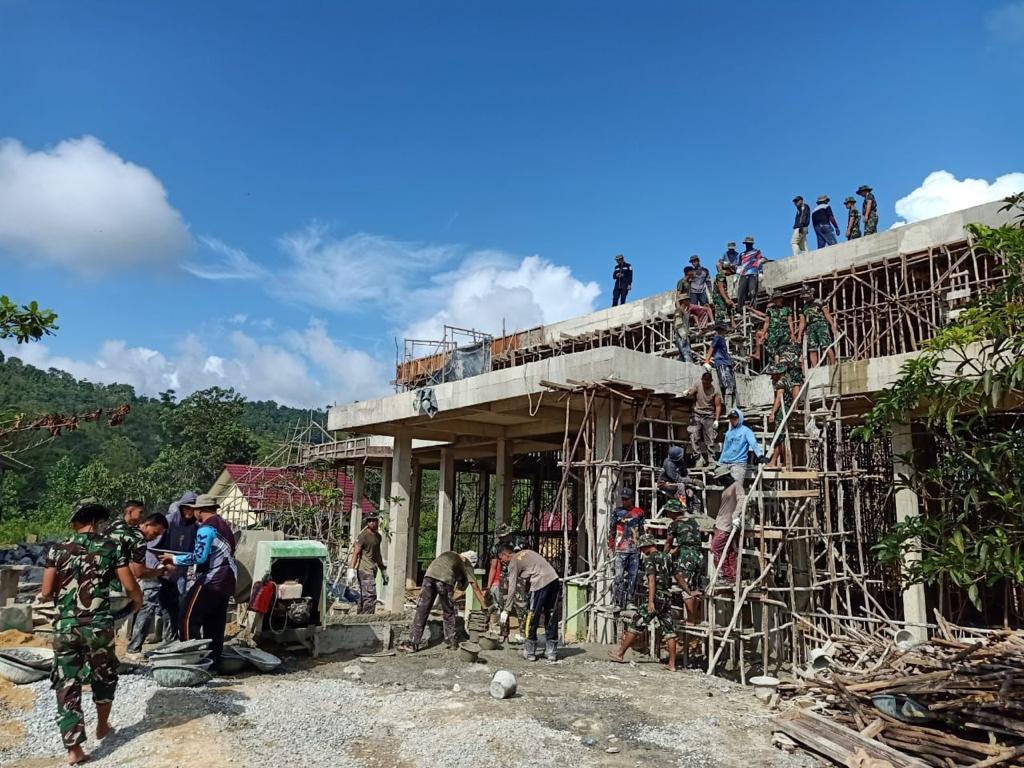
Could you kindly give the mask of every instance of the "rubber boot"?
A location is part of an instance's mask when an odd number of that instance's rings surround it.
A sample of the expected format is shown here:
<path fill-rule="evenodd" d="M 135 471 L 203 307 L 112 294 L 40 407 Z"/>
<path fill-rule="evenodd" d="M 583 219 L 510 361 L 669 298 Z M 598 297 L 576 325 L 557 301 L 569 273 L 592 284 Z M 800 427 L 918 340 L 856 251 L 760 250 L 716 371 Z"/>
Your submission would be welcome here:
<path fill-rule="evenodd" d="M 545 650 L 545 659 L 549 662 L 555 662 L 558 660 L 557 649 L 557 641 L 546 641 Z"/>
<path fill-rule="evenodd" d="M 527 639 L 524 643 L 522 655 L 524 659 L 528 661 L 536 661 L 536 649 L 537 641 Z"/>

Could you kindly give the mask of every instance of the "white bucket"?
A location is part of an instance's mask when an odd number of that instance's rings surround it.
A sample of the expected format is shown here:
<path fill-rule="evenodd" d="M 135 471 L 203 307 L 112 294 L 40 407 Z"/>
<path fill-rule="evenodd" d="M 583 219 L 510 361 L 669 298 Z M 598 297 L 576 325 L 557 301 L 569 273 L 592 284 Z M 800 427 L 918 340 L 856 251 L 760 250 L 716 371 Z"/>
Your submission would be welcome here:
<path fill-rule="evenodd" d="M 492 679 L 489 690 L 492 697 L 496 699 L 505 699 L 509 698 L 515 694 L 517 689 L 517 681 L 515 676 L 511 671 L 505 670 L 500 670 L 495 673 Z"/>
<path fill-rule="evenodd" d="M 770 676 L 765 675 L 761 676 L 756 676 L 749 679 L 749 683 L 754 687 L 754 693 L 760 700 L 767 701 L 775 693 L 780 682 L 777 678 Z"/>

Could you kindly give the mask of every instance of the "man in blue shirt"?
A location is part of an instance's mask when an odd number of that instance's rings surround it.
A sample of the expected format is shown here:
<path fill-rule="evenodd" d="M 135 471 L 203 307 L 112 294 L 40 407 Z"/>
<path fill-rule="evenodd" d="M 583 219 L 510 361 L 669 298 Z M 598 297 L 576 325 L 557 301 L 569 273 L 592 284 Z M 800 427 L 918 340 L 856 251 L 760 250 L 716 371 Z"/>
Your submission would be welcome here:
<path fill-rule="evenodd" d="M 622 254 L 618 254 L 615 258 L 616 265 L 613 271 L 613 307 L 625 303 L 632 284 L 633 274 L 631 265 L 627 262 Z"/>
<path fill-rule="evenodd" d="M 748 457 L 751 452 L 755 455 L 757 463 L 765 463 L 767 459 L 752 430 L 744 424 L 744 414 L 737 408 L 732 408 L 728 413 L 729 427 L 724 436 L 722 448 L 718 461 L 719 465 L 727 467 L 736 484 L 737 506 L 740 517 L 745 511 L 745 489 L 744 484 L 748 466 Z"/>
<path fill-rule="evenodd" d="M 734 363 L 729 350 L 728 340 L 726 336 L 729 326 L 725 321 L 720 321 L 715 324 L 708 357 L 704 361 L 704 365 L 713 365 L 718 375 L 720 388 L 723 399 L 728 402 L 730 406 L 736 403 L 736 381 L 734 371 Z"/>
<path fill-rule="evenodd" d="M 191 504 L 183 505 L 192 509 L 199 524 L 196 534 L 194 552 L 179 555 L 165 554 L 162 558 L 165 564 L 181 567 L 196 567 L 196 579 L 186 595 L 184 612 L 181 624 L 181 640 L 196 639 L 200 636 L 212 640 L 211 653 L 215 666 L 219 661 L 223 647 L 228 605 L 235 592 L 237 569 L 234 557 L 235 540 L 229 526 L 217 513 L 219 505 L 211 495 L 202 494 Z"/>

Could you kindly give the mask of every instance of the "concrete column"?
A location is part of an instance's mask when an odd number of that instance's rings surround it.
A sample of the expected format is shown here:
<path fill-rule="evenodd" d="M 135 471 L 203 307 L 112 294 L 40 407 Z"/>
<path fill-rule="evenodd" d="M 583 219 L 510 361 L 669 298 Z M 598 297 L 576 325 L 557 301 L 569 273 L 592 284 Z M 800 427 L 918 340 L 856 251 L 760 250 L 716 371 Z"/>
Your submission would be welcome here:
<path fill-rule="evenodd" d="M 412 492 L 411 461 L 411 438 L 407 430 L 396 430 L 394 437 L 393 457 L 391 461 L 391 481 L 388 494 L 389 526 L 388 555 L 387 562 L 389 574 L 389 582 L 384 599 L 385 609 L 390 612 L 402 612 L 404 604 L 410 524 L 410 505 Z"/>
<path fill-rule="evenodd" d="M 454 455 L 451 449 L 441 449 L 441 456 L 438 487 L 437 523 L 436 552 L 437 556 L 449 550 L 451 546 L 455 491 L 455 474 Z"/>
<path fill-rule="evenodd" d="M 383 458 L 381 466 L 381 478 L 380 495 L 378 507 L 382 514 L 387 511 L 389 504 L 389 498 L 391 493 L 392 475 L 392 458 Z"/>
<path fill-rule="evenodd" d="M 903 592 L 904 620 L 913 625 L 906 627 L 914 632 L 919 640 L 925 640 L 928 632 L 924 626 L 928 621 L 926 597 L 923 584 L 907 585 Z M 898 478 L 899 474 L 911 475 L 910 467 L 900 459 L 898 455 L 909 453 L 913 447 L 912 435 L 910 425 L 896 427 L 893 432 L 892 441 L 893 465 L 894 477 Z M 920 502 L 916 492 L 906 488 L 900 488 L 895 492 L 896 521 L 901 522 L 920 514 Z M 905 565 L 921 558 L 918 548 L 912 547 L 904 556 L 903 561 Z"/>
<path fill-rule="evenodd" d="M 595 533 L 596 569 L 605 576 L 595 582 L 595 596 L 597 605 L 611 606 L 611 569 L 606 567 L 608 555 L 606 542 L 609 534 L 611 515 L 617 504 L 619 493 L 619 473 L 611 467 L 605 466 L 598 471 L 596 486 Z M 595 445 L 594 454 L 597 460 L 621 461 L 623 449 L 621 425 L 613 429 L 613 423 L 621 405 L 601 398 L 597 404 Z M 614 622 L 609 618 L 610 614 L 602 611 L 594 625 L 598 642 L 613 642 Z"/>
<path fill-rule="evenodd" d="M 509 449 L 508 441 L 500 437 L 496 442 L 495 500 L 494 528 L 496 529 L 502 524 L 510 521 L 512 514 L 512 495 L 514 481 L 512 459 Z"/>
<path fill-rule="evenodd" d="M 417 563 L 420 523 L 422 488 L 422 468 L 417 460 L 412 462 L 412 491 L 410 505 L 410 524 L 408 540 L 408 552 L 406 572 L 407 576 L 406 588 L 415 588 L 417 584 Z"/>
<path fill-rule="evenodd" d="M 361 461 L 352 466 L 352 497 L 350 501 L 349 516 L 349 524 L 351 541 L 354 541 L 362 527 L 361 512 L 361 501 L 365 493 L 365 466 Z"/>

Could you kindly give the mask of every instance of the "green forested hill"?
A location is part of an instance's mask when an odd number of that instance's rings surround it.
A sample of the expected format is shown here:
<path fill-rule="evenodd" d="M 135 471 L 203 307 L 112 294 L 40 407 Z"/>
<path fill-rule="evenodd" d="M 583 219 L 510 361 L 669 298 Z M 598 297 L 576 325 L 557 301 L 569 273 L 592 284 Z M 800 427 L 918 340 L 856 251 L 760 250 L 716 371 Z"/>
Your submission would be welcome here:
<path fill-rule="evenodd" d="M 0 356 L 0 426 L 9 425 L 21 414 L 28 420 L 50 414 L 75 415 L 127 405 L 131 408 L 123 423 L 113 428 L 103 418 L 52 438 L 44 431 L 19 432 L 0 439 L 0 451 L 12 453 L 33 470 L 5 473 L 0 489 L 0 543 L 30 532 L 45 533 L 57 523 L 75 497 L 94 494 L 114 505 L 136 495 L 157 509 L 186 487 L 205 491 L 225 462 L 254 462 L 267 455 L 278 441 L 290 435 L 296 423 L 308 421 L 308 412 L 267 401 L 249 402 L 233 391 L 214 388 L 178 400 L 171 391 L 158 398 L 138 396 L 131 386 L 95 384 L 54 369 L 44 371 L 25 364 L 17 358 Z"/>

